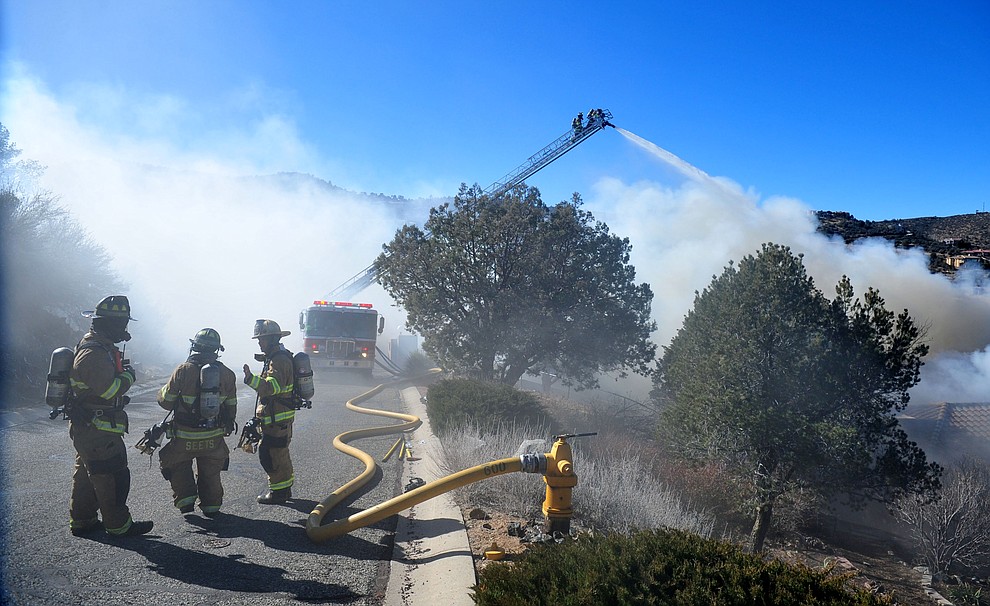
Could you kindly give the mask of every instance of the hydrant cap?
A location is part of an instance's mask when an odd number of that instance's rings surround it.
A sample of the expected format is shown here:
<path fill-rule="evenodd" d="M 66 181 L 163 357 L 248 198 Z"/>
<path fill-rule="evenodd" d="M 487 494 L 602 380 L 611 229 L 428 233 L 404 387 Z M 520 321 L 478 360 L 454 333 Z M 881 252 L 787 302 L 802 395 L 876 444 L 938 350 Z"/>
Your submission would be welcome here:
<path fill-rule="evenodd" d="M 505 554 L 504 550 L 499 547 L 497 543 L 493 543 L 484 553 L 485 558 L 492 561 L 504 559 Z"/>

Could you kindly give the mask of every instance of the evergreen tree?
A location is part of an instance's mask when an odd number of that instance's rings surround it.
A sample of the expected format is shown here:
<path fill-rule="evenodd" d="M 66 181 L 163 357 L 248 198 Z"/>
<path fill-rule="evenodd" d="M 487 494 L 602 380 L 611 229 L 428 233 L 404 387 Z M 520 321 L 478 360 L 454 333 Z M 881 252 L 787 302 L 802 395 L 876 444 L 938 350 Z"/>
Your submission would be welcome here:
<path fill-rule="evenodd" d="M 17 159 L 21 152 L 10 140 L 9 131 L 0 123 L 0 242 L 2 246 L 2 262 L 4 329 L 0 364 L 15 395 L 43 398 L 48 365 L 52 350 L 57 347 L 74 345 L 89 323 L 80 314 L 108 294 L 121 291 L 123 287 L 117 275 L 109 270 L 110 254 L 95 242 L 50 192 L 26 193 L 24 183 L 33 181 L 43 170 L 37 162 Z"/>
<path fill-rule="evenodd" d="M 647 340 L 655 326 L 650 317 L 652 293 L 648 285 L 634 283 L 635 270 L 629 263 L 629 241 L 610 234 L 607 226 L 582 209 L 579 195 L 551 207 L 543 203 L 537 189 L 522 185 L 493 201 L 478 188 L 463 185 L 452 203 L 432 209 L 423 229 L 409 224 L 400 229 L 375 262 L 381 284 L 407 310 L 407 326 L 424 336 L 423 349 L 442 366 L 482 379 L 514 384 L 522 375 L 550 368 L 568 384 L 589 387 L 597 386 L 596 373 L 615 371 L 626 377 L 626 370 L 647 374 L 655 356 L 655 346 Z"/>
<path fill-rule="evenodd" d="M 908 404 L 908 390 L 920 380 L 921 358 L 929 351 L 907 310 L 898 315 L 888 311 L 878 292 L 872 288 L 858 301 L 847 277 L 842 277 L 832 301 L 824 297 L 807 275 L 801 258 L 782 245 L 765 244 L 756 256 L 746 256 L 736 268 L 732 263 L 697 298 L 683 325 L 663 354 L 653 393 L 662 406 L 661 430 L 684 455 L 697 460 L 722 462 L 742 480 L 751 479 L 754 516 L 752 548 L 761 551 L 778 498 L 798 490 L 826 496 L 840 493 L 856 506 L 868 499 L 891 503 L 906 493 L 925 494 L 937 489 L 941 467 L 926 460 L 925 453 L 907 438 L 894 416 Z"/>

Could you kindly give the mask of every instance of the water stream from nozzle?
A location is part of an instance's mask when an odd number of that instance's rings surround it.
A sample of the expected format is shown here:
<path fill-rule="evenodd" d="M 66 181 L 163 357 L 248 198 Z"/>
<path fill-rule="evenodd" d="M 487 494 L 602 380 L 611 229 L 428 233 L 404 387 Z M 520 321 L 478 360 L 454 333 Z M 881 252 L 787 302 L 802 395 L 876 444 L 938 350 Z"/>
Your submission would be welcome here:
<path fill-rule="evenodd" d="M 724 191 L 728 191 L 725 185 L 698 168 L 685 161 L 674 154 L 620 127 L 614 127 L 617 131 L 640 147 L 659 158 L 685 176 L 697 183 L 705 185 L 710 185 Z"/>

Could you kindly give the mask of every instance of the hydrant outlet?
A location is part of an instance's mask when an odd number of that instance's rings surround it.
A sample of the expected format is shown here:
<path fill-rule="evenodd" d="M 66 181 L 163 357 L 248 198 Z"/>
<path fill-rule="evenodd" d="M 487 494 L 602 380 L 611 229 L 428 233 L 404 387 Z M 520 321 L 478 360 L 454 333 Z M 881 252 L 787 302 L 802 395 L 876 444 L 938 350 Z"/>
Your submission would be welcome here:
<path fill-rule="evenodd" d="M 545 453 L 537 453 L 533 454 L 526 454 L 520 455 L 520 460 L 522 467 L 522 471 L 528 473 L 536 473 L 545 474 L 547 469 L 547 458 Z"/>

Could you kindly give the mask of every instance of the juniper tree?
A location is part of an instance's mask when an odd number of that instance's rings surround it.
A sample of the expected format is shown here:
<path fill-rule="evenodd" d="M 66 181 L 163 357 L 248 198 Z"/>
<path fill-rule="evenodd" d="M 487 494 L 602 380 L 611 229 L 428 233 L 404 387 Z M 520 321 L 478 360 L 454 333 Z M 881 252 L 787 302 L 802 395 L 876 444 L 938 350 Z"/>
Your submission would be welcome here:
<path fill-rule="evenodd" d="M 657 349 L 648 339 L 655 326 L 650 317 L 652 292 L 648 284 L 635 284 L 635 270 L 629 263 L 630 244 L 582 209 L 579 195 L 551 207 L 542 202 L 538 189 L 521 185 L 495 200 L 482 193 L 478 186 L 462 187 L 452 203 L 433 208 L 423 228 L 412 225 L 402 227 L 375 262 L 380 283 L 406 310 L 408 327 L 424 336 L 423 349 L 442 366 L 480 378 L 513 384 L 524 374 L 551 367 L 569 384 L 587 387 L 597 386 L 596 374 L 609 371 L 649 373 Z"/>
<path fill-rule="evenodd" d="M 680 330 L 666 348 L 654 380 L 653 396 L 661 403 L 661 431 L 683 455 L 700 461 L 719 461 L 740 479 L 750 481 L 754 521 L 751 539 L 754 551 L 761 550 L 772 519 L 774 506 L 782 496 L 801 490 L 824 496 L 839 494 L 855 506 L 872 499 L 892 503 L 905 494 L 926 494 L 938 488 L 939 466 L 928 462 L 924 452 L 909 440 L 894 416 L 908 404 L 908 390 L 919 382 L 922 357 L 929 351 L 907 310 L 895 315 L 874 288 L 858 300 L 847 277 L 840 279 L 834 300 L 827 300 L 804 270 L 803 258 L 781 245 L 763 244 L 761 251 L 725 268 L 696 299 Z"/>

